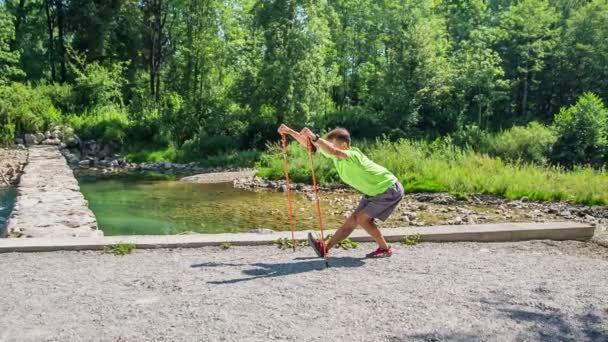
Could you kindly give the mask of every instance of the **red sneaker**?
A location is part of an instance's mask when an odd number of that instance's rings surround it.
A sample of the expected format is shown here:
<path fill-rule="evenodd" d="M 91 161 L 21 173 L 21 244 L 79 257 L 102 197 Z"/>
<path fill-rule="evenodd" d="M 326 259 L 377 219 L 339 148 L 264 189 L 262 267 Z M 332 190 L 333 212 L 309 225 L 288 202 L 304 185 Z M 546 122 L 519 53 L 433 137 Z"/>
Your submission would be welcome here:
<path fill-rule="evenodd" d="M 326 254 L 326 247 L 324 242 L 320 240 L 315 239 L 312 234 L 313 233 L 308 233 L 308 238 L 309 244 L 313 249 L 318 256 L 319 257 L 324 257 Z"/>
<path fill-rule="evenodd" d="M 389 245 L 389 246 L 388 250 L 387 250 L 380 248 L 379 248 L 372 252 L 366 255 L 367 258 L 382 258 L 391 257 L 393 252 L 393 248 Z"/>

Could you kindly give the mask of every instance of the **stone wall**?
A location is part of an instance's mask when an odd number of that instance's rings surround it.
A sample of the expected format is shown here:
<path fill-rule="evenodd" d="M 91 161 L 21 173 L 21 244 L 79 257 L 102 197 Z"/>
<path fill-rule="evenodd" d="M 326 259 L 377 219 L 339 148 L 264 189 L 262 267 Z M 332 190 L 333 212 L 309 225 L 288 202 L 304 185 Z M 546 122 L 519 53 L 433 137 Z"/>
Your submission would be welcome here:
<path fill-rule="evenodd" d="M 80 191 L 79 185 L 66 161 L 59 151 L 58 147 L 53 145 L 41 146 L 32 145 L 29 149 L 29 156 L 28 163 L 25 167 L 17 189 L 18 194 L 13 211 L 8 220 L 7 231 L 9 237 L 80 237 L 103 236 L 102 231 L 98 230 L 96 218 L 89 208 L 86 200 Z"/>

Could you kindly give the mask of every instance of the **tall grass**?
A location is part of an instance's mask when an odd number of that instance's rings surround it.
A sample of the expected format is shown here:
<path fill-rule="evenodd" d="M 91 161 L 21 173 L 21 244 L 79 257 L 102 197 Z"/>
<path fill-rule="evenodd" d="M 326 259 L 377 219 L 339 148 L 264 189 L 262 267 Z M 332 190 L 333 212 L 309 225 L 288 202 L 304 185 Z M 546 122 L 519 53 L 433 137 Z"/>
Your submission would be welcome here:
<path fill-rule="evenodd" d="M 477 193 L 498 195 L 510 199 L 517 199 L 526 196 L 533 200 L 547 201 L 554 200 L 566 200 L 586 204 L 608 204 L 608 173 L 604 170 L 596 170 L 586 167 L 579 167 L 569 171 L 555 167 L 544 167 L 522 162 L 508 163 L 498 158 L 476 153 L 468 148 L 459 148 L 443 143 L 431 143 L 401 140 L 396 142 L 382 141 L 360 146 L 371 159 L 388 168 L 402 181 L 407 192 L 429 192 Z M 306 152 L 294 144 L 289 147 L 290 172 L 295 181 L 310 181 L 310 174 Z M 280 179 L 284 177 L 281 153 L 271 151 L 263 156 L 258 166 L 260 176 L 272 179 Z M 320 183 L 336 181 L 337 176 L 330 161 L 318 159 L 316 171 Z"/>

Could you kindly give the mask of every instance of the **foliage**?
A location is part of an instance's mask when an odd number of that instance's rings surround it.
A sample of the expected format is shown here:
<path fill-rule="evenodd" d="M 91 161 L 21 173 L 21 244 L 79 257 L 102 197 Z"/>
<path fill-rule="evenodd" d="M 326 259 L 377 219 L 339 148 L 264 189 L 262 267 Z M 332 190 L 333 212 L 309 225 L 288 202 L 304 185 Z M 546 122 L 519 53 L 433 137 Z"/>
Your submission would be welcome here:
<path fill-rule="evenodd" d="M 418 233 L 414 235 L 408 235 L 403 237 L 402 242 L 404 244 L 409 246 L 413 246 L 419 244 L 421 241 L 422 243 L 422 236 Z"/>
<path fill-rule="evenodd" d="M 567 166 L 582 164 L 601 165 L 607 160 L 608 152 L 608 112 L 602 100 L 592 93 L 587 93 L 580 97 L 576 104 L 567 108 L 563 108 L 555 118 L 554 128 L 557 136 L 557 140 L 554 145 L 552 158 L 554 162 Z"/>
<path fill-rule="evenodd" d="M 308 241 L 306 240 L 294 240 L 287 238 L 281 238 L 277 239 L 272 242 L 277 245 L 278 248 L 283 250 L 292 249 L 295 247 L 299 247 L 308 246 Z"/>
<path fill-rule="evenodd" d="M 136 244 L 120 243 L 119 244 L 111 245 L 105 247 L 104 250 L 105 253 L 112 254 L 118 256 L 122 256 L 127 255 L 132 253 L 132 251 L 136 249 Z"/>
<path fill-rule="evenodd" d="M 608 204 L 608 192 L 603 184 L 608 181 L 608 174 L 603 170 L 597 171 L 587 167 L 577 167 L 569 171 L 556 167 L 544 167 L 522 162 L 513 164 L 491 156 L 477 154 L 469 148 L 458 148 L 446 143 L 437 143 L 431 144 L 420 141 L 401 140 L 394 142 L 380 140 L 373 144 L 361 146 L 364 152 L 373 160 L 386 167 L 400 179 L 407 191 L 437 191 L 466 194 L 480 193 L 501 196 L 511 199 L 518 199 L 525 196 L 538 201 L 565 200 L 588 204 Z M 284 178 L 283 165 L 275 160 L 276 154 L 262 155 L 262 160 L 274 160 L 259 168 L 258 174 L 273 179 L 280 179 Z M 334 168 L 316 168 L 317 176 L 322 184 L 334 179 Z M 290 153 L 290 164 L 304 165 L 306 155 Z"/>
<path fill-rule="evenodd" d="M 535 121 L 550 125 L 559 111 L 573 104 L 584 92 L 593 92 L 603 101 L 608 101 L 608 2 L 601 0 L 580 1 L 544 0 L 496 1 L 385 1 L 359 0 L 311 1 L 295 0 L 173 1 L 130 0 L 110 1 L 75 0 L 71 1 L 0 1 L 0 86 L 18 90 L 14 95 L 3 95 L 0 111 L 0 139 L 4 144 L 28 130 L 43 130 L 50 122 L 65 121 L 87 137 L 124 143 L 129 150 L 140 148 L 169 151 L 162 158 L 225 161 L 226 156 L 240 156 L 238 150 L 256 150 L 277 139 L 276 128 L 281 121 L 300 129 L 306 125 L 322 131 L 345 125 L 360 140 L 383 136 L 395 141 L 401 138 L 434 140 L 449 135 L 458 146 L 501 157 L 510 162 L 517 160 L 544 163 L 549 152 L 551 161 L 570 166 L 581 162 L 603 167 L 602 153 L 591 148 L 569 153 L 547 151 L 551 136 L 538 126 L 501 131 Z M 529 140 L 534 131 L 542 134 L 541 146 L 533 147 Z M 281 162 L 277 156 L 261 160 L 262 167 Z M 295 177 L 308 178 L 306 171 L 294 170 Z M 326 181 L 335 181 L 327 163 Z M 434 188 L 421 183 L 417 188 Z"/>
<path fill-rule="evenodd" d="M 221 244 L 220 247 L 222 250 L 226 250 L 231 248 L 232 246 L 232 244 L 228 242 L 225 242 Z"/>
<path fill-rule="evenodd" d="M 90 109 L 80 116 L 76 115 L 70 115 L 67 119 L 68 124 L 75 130 L 76 134 L 85 139 L 98 139 L 104 143 L 123 143 L 130 125 L 127 111 L 125 109 L 115 105 L 106 105 L 108 106 L 95 107 Z"/>
<path fill-rule="evenodd" d="M 41 92 L 42 88 L 33 88 L 25 84 L 19 83 L 13 83 L 9 86 L 4 86 L 0 87 L 0 122 L 4 123 L 0 131 L 0 143 L 10 143 L 14 136 L 20 136 L 26 133 L 34 133 L 43 131 L 61 123 L 62 119 L 60 111 L 54 106 L 50 98 Z"/>
<path fill-rule="evenodd" d="M 10 82 L 25 75 L 18 65 L 20 57 L 20 52 L 17 50 L 11 49 L 11 42 L 15 39 L 14 20 L 14 16 L 12 15 L 0 4 L 0 86 L 6 85 Z"/>
<path fill-rule="evenodd" d="M 533 122 L 525 126 L 516 126 L 497 134 L 487 136 L 480 150 L 494 156 L 513 162 L 523 161 L 540 165 L 545 165 L 549 156 L 551 155 L 552 147 L 557 139 L 552 129 L 537 122 Z"/>

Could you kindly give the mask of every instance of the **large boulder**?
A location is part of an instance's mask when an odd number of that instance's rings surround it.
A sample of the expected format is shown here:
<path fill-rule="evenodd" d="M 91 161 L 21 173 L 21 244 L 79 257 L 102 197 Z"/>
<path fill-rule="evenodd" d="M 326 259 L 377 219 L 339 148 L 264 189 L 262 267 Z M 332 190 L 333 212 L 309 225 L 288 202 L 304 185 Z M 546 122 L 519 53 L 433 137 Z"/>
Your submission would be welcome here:
<path fill-rule="evenodd" d="M 111 156 L 111 147 L 107 144 L 106 144 L 100 149 L 98 153 L 98 157 L 101 159 Z"/>
<path fill-rule="evenodd" d="M 24 136 L 25 144 L 28 146 L 32 145 L 36 145 L 37 143 L 36 136 L 33 134 L 25 134 Z"/>
<path fill-rule="evenodd" d="M 80 160 L 76 155 L 72 153 L 69 153 L 65 155 L 65 157 L 69 165 L 74 166 L 79 165 Z"/>
<path fill-rule="evenodd" d="M 55 138 L 49 138 L 42 141 L 43 146 L 44 145 L 58 145 L 62 142 L 59 139 Z"/>
<path fill-rule="evenodd" d="M 81 142 L 78 136 L 77 135 L 73 135 L 69 137 L 67 137 L 64 141 L 65 145 L 70 148 L 79 147 L 79 146 Z"/>
<path fill-rule="evenodd" d="M 46 138 L 44 134 L 40 133 L 36 133 L 35 136 L 36 145 L 37 144 L 39 144 Z"/>
<path fill-rule="evenodd" d="M 95 140 L 89 140 L 83 143 L 85 148 L 84 147 L 85 154 L 93 156 L 97 154 L 99 146 L 97 144 Z"/>

